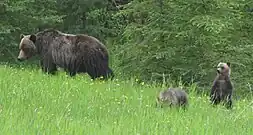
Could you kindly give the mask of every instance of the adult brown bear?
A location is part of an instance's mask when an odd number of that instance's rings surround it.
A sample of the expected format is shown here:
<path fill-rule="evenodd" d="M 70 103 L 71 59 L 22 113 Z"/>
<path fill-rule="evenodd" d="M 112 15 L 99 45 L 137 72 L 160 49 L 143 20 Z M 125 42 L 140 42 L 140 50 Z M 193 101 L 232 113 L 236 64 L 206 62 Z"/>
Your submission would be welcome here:
<path fill-rule="evenodd" d="M 92 79 L 94 79 L 102 76 L 104 79 L 108 79 L 110 76 L 112 80 L 114 76 L 113 72 L 109 66 L 109 59 L 108 52 L 105 46 L 99 40 L 94 37 L 86 35 L 80 34 L 75 35 L 71 34 L 67 34 L 57 30 L 53 29 L 46 29 L 43 31 L 41 31 L 35 34 L 27 35 L 21 35 L 21 39 L 19 47 L 20 51 L 18 58 L 19 62 L 20 61 L 26 60 L 37 54 L 40 56 L 40 60 L 42 69 L 42 71 L 46 73 L 53 74 L 57 71 L 57 66 L 63 68 L 67 72 L 68 72 L 70 76 L 74 76 L 78 73 L 88 73 Z"/>

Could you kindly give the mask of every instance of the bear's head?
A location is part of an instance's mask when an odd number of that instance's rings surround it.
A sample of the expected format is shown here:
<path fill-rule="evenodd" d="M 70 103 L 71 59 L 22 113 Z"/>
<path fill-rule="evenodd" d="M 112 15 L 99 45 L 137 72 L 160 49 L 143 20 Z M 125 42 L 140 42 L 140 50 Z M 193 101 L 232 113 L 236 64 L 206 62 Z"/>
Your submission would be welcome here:
<path fill-rule="evenodd" d="M 21 34 L 20 38 L 21 40 L 19 46 L 19 51 L 20 49 L 19 55 L 17 59 L 20 61 L 26 60 L 30 58 L 36 54 L 36 48 L 35 44 L 36 40 L 36 36 L 34 35 L 25 35 Z"/>
<path fill-rule="evenodd" d="M 224 63 L 225 62 L 220 62 L 217 66 L 217 73 L 220 75 L 230 76 L 231 71 L 230 66 L 230 62 Z"/>

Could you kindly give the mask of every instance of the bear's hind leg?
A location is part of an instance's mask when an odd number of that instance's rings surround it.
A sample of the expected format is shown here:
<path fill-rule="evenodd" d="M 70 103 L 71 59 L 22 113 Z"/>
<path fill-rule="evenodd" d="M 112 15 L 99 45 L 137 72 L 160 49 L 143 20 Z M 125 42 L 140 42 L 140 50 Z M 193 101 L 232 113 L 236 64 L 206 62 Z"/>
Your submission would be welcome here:
<path fill-rule="evenodd" d="M 71 77 L 73 77 L 78 73 L 74 72 L 69 71 L 69 76 Z"/>
<path fill-rule="evenodd" d="M 109 67 L 105 68 L 102 66 L 98 68 L 94 68 L 93 71 L 93 72 L 95 76 L 93 77 L 98 78 L 99 78 L 102 80 L 108 80 L 110 77 L 112 81 L 114 77 L 114 73 L 113 72 Z M 100 78 L 101 76 L 103 78 Z"/>
<path fill-rule="evenodd" d="M 94 69 L 88 69 L 87 71 L 88 75 L 92 78 L 90 79 L 94 79 L 93 80 L 97 78 L 97 74 L 96 76 Z"/>
<path fill-rule="evenodd" d="M 106 79 L 111 78 L 112 81 L 115 75 L 114 74 L 114 73 L 111 68 L 108 67 L 108 69 L 106 75 L 102 76 Z"/>

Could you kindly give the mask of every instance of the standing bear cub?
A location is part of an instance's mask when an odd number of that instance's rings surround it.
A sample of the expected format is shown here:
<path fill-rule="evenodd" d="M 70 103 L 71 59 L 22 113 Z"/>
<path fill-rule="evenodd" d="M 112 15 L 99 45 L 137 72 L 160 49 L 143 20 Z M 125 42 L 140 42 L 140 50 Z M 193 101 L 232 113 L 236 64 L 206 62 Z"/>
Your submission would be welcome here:
<path fill-rule="evenodd" d="M 107 79 L 110 77 L 113 79 L 114 75 L 113 71 L 109 68 L 109 59 L 108 52 L 105 46 L 99 40 L 94 37 L 86 35 L 80 34 L 76 35 L 63 33 L 57 30 L 53 29 L 46 29 L 35 34 L 27 35 L 21 35 L 21 39 L 19 47 L 20 51 L 19 53 L 18 60 L 21 61 L 26 60 L 37 54 L 40 56 L 40 60 L 42 71 L 46 73 L 53 74 L 57 71 L 57 66 L 63 68 L 70 76 L 74 76 L 78 73 L 87 73 L 93 79 L 100 77 Z"/>
<path fill-rule="evenodd" d="M 212 86 L 210 95 L 210 99 L 213 105 L 217 105 L 218 104 L 222 101 L 225 102 L 225 106 L 229 109 L 233 108 L 232 107 L 232 100 L 233 86 L 230 79 L 230 72 L 231 74 L 230 64 L 229 62 L 227 63 L 220 62 L 217 67 L 217 75 L 214 81 Z"/>

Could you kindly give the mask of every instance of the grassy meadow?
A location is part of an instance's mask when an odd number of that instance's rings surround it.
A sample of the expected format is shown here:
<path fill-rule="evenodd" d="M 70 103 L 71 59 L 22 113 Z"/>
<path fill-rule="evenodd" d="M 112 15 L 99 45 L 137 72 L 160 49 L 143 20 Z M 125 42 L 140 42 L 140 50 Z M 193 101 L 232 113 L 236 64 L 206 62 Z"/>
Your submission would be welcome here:
<path fill-rule="evenodd" d="M 117 80 L 105 82 L 101 81 L 91 81 L 87 75 L 79 75 L 73 78 L 67 77 L 63 71 L 55 76 L 44 75 L 39 69 L 20 69 L 1 66 L 0 71 L 0 135 L 34 135 L 32 134 L 42 135 L 56 134 L 63 135 L 113 135 L 183 135 L 187 134 L 194 135 L 253 135 L 253 108 L 249 101 L 243 99 L 235 101 L 233 110 L 226 110 L 223 106 L 211 107 L 208 101 L 208 97 L 204 96 L 197 96 L 194 92 L 195 86 L 188 89 L 190 106 L 187 111 L 184 111 L 166 108 L 155 108 L 155 95 L 162 89 L 156 86 L 146 85 L 145 83 L 137 84 L 134 79 L 130 80 Z"/>

